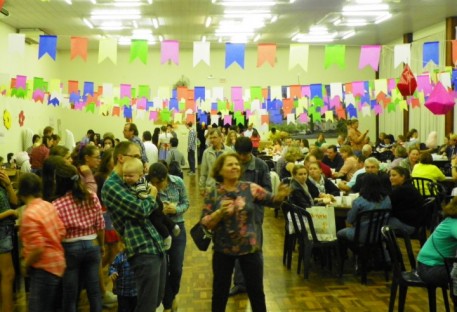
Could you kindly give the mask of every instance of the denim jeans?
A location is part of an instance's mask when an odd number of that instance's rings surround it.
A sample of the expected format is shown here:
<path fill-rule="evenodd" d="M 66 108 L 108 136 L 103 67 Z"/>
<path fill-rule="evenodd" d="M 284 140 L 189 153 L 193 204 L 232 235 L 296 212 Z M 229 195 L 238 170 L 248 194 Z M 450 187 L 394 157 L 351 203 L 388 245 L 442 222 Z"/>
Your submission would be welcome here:
<path fill-rule="evenodd" d="M 402 222 L 398 219 L 394 217 L 390 217 L 388 221 L 388 224 L 391 228 L 396 229 L 403 230 L 407 232 L 407 234 L 412 235 L 416 230 L 416 228 L 412 226 L 406 224 Z"/>
<path fill-rule="evenodd" d="M 188 160 L 190 171 L 190 172 L 195 173 L 195 150 L 189 150 L 188 153 Z"/>
<path fill-rule="evenodd" d="M 449 279 L 449 275 L 446 269 L 445 265 L 429 266 L 422 263 L 418 261 L 417 272 L 420 278 L 429 286 L 441 287 L 447 285 Z"/>
<path fill-rule="evenodd" d="M 169 309 L 172 307 L 172 303 L 175 297 L 179 293 L 184 258 L 184 254 L 186 245 L 186 232 L 184 222 L 176 223 L 180 228 L 180 233 L 177 237 L 173 237 L 171 247 L 168 251 L 168 271 L 165 288 L 165 292 L 164 297 L 162 303 L 165 309 Z"/>
<path fill-rule="evenodd" d="M 253 312 L 265 312 L 266 308 L 265 297 L 263 287 L 263 272 L 262 257 L 260 252 L 239 256 L 234 256 L 228 255 L 218 252 L 214 252 L 212 261 L 213 265 L 213 283 L 212 306 L 212 312 L 224 312 L 226 308 L 234 265 L 236 259 L 238 258 L 242 272 L 245 278 L 246 288 Z"/>
<path fill-rule="evenodd" d="M 66 243 L 62 243 L 65 251 L 65 256 L 67 267 L 63 277 L 63 310 L 66 312 L 76 312 L 80 288 L 86 288 L 91 312 L 98 312 L 102 311 L 102 296 L 100 288 L 98 271 L 101 260 L 101 252 L 97 240 L 81 240 L 76 242 Z"/>
<path fill-rule="evenodd" d="M 32 268 L 29 275 L 30 279 L 29 312 L 53 311 L 57 311 L 57 300 L 59 291 L 59 287 L 61 287 L 62 278 L 46 271 L 41 269 L 36 269 Z"/>
<path fill-rule="evenodd" d="M 165 281 L 167 269 L 166 257 L 162 255 L 139 254 L 130 258 L 129 261 L 134 273 L 135 277 L 138 296 L 137 297 L 137 306 L 135 312 L 154 312 L 160 304 L 162 300 L 164 292 Z"/>

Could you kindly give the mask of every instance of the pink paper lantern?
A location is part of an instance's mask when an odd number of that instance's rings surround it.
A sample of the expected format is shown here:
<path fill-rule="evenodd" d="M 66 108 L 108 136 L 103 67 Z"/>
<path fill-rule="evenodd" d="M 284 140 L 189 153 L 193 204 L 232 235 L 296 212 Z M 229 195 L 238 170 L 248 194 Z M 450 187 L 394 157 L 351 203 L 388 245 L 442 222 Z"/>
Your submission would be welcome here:
<path fill-rule="evenodd" d="M 426 101 L 425 105 L 433 114 L 438 115 L 444 115 L 453 109 L 455 102 L 453 97 L 445 88 L 440 82 L 438 82 L 427 101 Z"/>

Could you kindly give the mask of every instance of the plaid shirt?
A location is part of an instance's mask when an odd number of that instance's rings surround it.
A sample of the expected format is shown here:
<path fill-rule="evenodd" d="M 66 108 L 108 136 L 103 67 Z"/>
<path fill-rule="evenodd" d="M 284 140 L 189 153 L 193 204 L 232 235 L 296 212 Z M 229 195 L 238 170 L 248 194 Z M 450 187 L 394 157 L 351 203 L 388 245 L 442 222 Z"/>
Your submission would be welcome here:
<path fill-rule="evenodd" d="M 189 206 L 189 202 L 187 194 L 183 180 L 179 177 L 171 175 L 169 175 L 169 182 L 167 188 L 159 192 L 160 198 L 162 201 L 168 201 L 172 203 L 178 203 L 176 208 L 177 212 L 175 215 L 168 215 L 175 223 L 184 222 L 183 214 L 188 210 Z"/>
<path fill-rule="evenodd" d="M 113 223 L 114 227 L 125 241 L 126 248 L 126 252 L 129 258 L 137 254 L 147 254 L 164 255 L 163 239 L 152 224 L 149 218 L 152 211 L 157 208 L 156 202 L 152 196 L 149 196 L 145 199 L 140 199 L 126 188 L 122 179 L 116 172 L 112 172 L 104 184 L 102 190 L 102 199 L 107 208 Z"/>
<path fill-rule="evenodd" d="M 90 198 L 82 202 L 76 202 L 73 197 L 72 193 L 68 191 L 68 193 L 52 202 L 59 214 L 59 216 L 63 222 L 67 231 L 65 239 L 71 239 L 95 234 L 99 231 L 104 229 L 105 225 L 102 213 L 102 208 L 98 199 L 95 193 L 90 193 Z"/>
<path fill-rule="evenodd" d="M 31 265 L 32 267 L 44 270 L 58 276 L 62 277 L 66 266 L 63 248 L 61 242 L 65 235 L 66 231 L 63 223 L 59 217 L 56 209 L 52 204 L 45 201 L 40 198 L 37 198 L 28 204 L 23 214 L 20 230 L 20 235 L 23 245 L 23 254 L 26 258 L 35 249 L 42 248 L 43 252 L 39 260 Z"/>
<path fill-rule="evenodd" d="M 116 280 L 113 284 L 113 291 L 116 295 L 129 297 L 133 297 L 137 296 L 136 284 L 133 271 L 128 262 L 127 256 L 125 252 L 122 252 L 117 255 L 112 263 L 109 268 L 109 276 L 115 273 L 119 274 Z"/>
<path fill-rule="evenodd" d="M 191 150 L 195 151 L 197 146 L 196 140 L 197 138 L 195 129 L 191 128 L 189 131 L 188 140 L 188 151 L 192 151 Z"/>
<path fill-rule="evenodd" d="M 141 161 L 142 159 L 143 164 L 148 163 L 148 159 L 146 154 L 146 150 L 142 141 L 138 136 L 134 136 L 130 141 L 136 144 L 140 147 L 141 155 Z"/>

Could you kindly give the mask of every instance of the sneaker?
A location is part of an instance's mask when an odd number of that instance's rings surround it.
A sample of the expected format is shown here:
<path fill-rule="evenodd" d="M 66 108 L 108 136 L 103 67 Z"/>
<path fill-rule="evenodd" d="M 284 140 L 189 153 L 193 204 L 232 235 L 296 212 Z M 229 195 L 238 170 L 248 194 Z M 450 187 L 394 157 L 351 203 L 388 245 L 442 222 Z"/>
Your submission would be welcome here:
<path fill-rule="evenodd" d="M 172 242 L 172 238 L 170 235 L 164 239 L 164 250 L 169 250 L 171 247 Z"/>
<path fill-rule="evenodd" d="M 191 176 L 195 176 L 195 172 L 189 172 L 188 175 Z"/>
<path fill-rule="evenodd" d="M 177 225 L 175 225 L 174 229 L 172 231 L 173 234 L 176 238 L 180 233 L 181 231 L 179 226 Z"/>
<path fill-rule="evenodd" d="M 246 289 L 243 287 L 239 286 L 235 286 L 230 289 L 229 296 L 233 296 L 237 294 L 244 293 L 246 292 Z"/>
<path fill-rule="evenodd" d="M 106 305 L 111 305 L 117 302 L 117 295 L 114 294 L 110 291 L 106 291 L 103 297 L 103 304 Z"/>

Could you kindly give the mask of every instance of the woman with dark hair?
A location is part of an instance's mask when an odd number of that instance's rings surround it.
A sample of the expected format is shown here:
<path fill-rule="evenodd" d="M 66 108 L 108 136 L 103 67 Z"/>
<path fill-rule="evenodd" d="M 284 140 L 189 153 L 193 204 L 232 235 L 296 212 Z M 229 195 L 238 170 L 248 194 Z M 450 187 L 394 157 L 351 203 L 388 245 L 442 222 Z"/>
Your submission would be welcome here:
<path fill-rule="evenodd" d="M 62 244 L 64 248 L 67 267 L 63 277 L 63 311 L 76 312 L 79 295 L 80 286 L 84 285 L 87 291 L 91 311 L 102 311 L 102 295 L 99 282 L 99 268 L 104 247 L 104 223 L 101 206 L 96 194 L 88 190 L 82 181 L 76 167 L 60 162 L 55 165 L 54 176 L 55 188 L 50 185 L 44 185 L 44 189 L 51 186 L 55 191 L 55 199 L 52 203 L 56 208 L 66 229 L 66 234 Z"/>
<path fill-rule="evenodd" d="M 235 153 L 225 153 L 218 157 L 212 169 L 212 175 L 217 183 L 206 195 L 201 222 L 204 227 L 213 232 L 213 256 L 212 263 L 213 271 L 212 304 L 212 311 L 225 311 L 235 262 L 238 258 L 246 283 L 246 288 L 253 312 L 260 312 L 266 311 L 266 306 L 263 285 L 263 269 L 261 239 L 261 229 L 256 220 L 257 209 L 259 205 L 274 206 L 284 200 L 291 193 L 286 185 L 281 185 L 276 195 L 274 196 L 258 185 L 253 183 L 240 181 L 241 171 L 239 156 Z"/>
<path fill-rule="evenodd" d="M 419 160 L 420 155 L 420 151 L 419 148 L 415 147 L 412 147 L 408 149 L 408 157 L 402 160 L 399 165 L 405 168 L 411 173 L 413 169 L 417 164 Z"/>
<path fill-rule="evenodd" d="M 94 145 L 87 145 L 82 147 L 78 154 L 78 158 L 76 164 L 75 164 L 81 177 L 83 182 L 92 192 L 97 193 L 97 184 L 94 178 L 93 173 L 97 171 L 100 165 L 101 160 L 100 151 L 98 147 Z"/>
<path fill-rule="evenodd" d="M 391 202 L 389 196 L 383 193 L 383 188 L 379 177 L 375 174 L 367 173 L 364 177 L 363 182 L 364 182 L 360 190 L 360 196 L 353 201 L 352 206 L 347 215 L 346 223 L 353 225 L 356 220 L 358 214 L 364 211 L 376 209 L 391 209 Z M 337 234 L 338 240 L 340 240 L 344 246 L 345 241 L 354 241 L 355 227 L 348 227 L 338 231 Z M 362 223 L 361 231 L 361 235 L 363 238 L 363 225 Z"/>
<path fill-rule="evenodd" d="M 189 201 L 183 180 L 179 177 L 168 174 L 168 168 L 163 164 L 159 162 L 151 165 L 149 169 L 148 178 L 151 184 L 157 188 L 158 192 L 158 197 L 163 204 L 163 213 L 179 226 L 181 232 L 176 236 L 172 236 L 172 241 L 171 248 L 167 251 L 168 255 L 168 269 L 169 273 L 166 280 L 164 297 L 162 303 L 164 307 L 164 312 L 177 311 L 177 304 L 176 297 L 179 292 L 183 267 L 184 255 L 186 244 L 186 233 L 184 221 L 184 213 L 189 209 Z"/>
<path fill-rule="evenodd" d="M 110 137 L 104 137 L 102 143 L 102 151 L 104 152 L 109 149 L 114 148 L 115 144 L 115 142 L 114 138 Z"/>
<path fill-rule="evenodd" d="M 390 195 L 390 198 L 392 206 L 392 212 L 389 220 L 389 224 L 392 228 L 399 229 L 403 229 L 410 235 L 414 233 L 416 229 L 421 225 L 426 212 L 423 206 L 423 198 L 417 189 L 412 184 L 410 178 L 410 174 L 408 170 L 400 166 L 396 166 L 390 170 L 390 179 L 392 187 L 392 191 Z"/>
<path fill-rule="evenodd" d="M 70 150 L 66 147 L 61 145 L 56 145 L 58 146 L 53 146 L 50 150 L 50 156 L 60 156 L 64 158 L 67 163 L 71 165 L 73 161 Z"/>
<path fill-rule="evenodd" d="M 292 172 L 292 178 L 290 183 L 291 193 L 289 196 L 289 200 L 290 202 L 303 208 L 307 208 L 312 206 L 314 202 L 307 185 L 306 182 L 308 178 L 308 171 L 304 165 L 298 164 L 293 167 Z"/>
<path fill-rule="evenodd" d="M 420 278 L 429 286 L 441 287 L 448 284 L 449 279 L 449 275 L 444 262 L 444 259 L 448 257 L 455 257 L 457 250 L 457 197 L 454 197 L 449 204 L 444 207 L 443 211 L 445 218 L 435 229 L 429 237 L 420 251 L 417 258 L 418 264 L 417 272 Z M 455 267 L 452 271 L 454 281 L 456 277 Z"/>
<path fill-rule="evenodd" d="M 153 132 L 152 137 L 152 142 L 157 148 L 159 144 L 159 142 L 160 128 L 158 127 L 156 127 Z"/>
<path fill-rule="evenodd" d="M 419 162 L 414 167 L 410 175 L 414 178 L 426 178 L 431 180 L 434 182 L 441 181 L 445 181 L 446 177 L 442 171 L 435 165 L 433 163 L 433 159 L 430 153 L 423 153 L 420 155 Z M 419 190 L 422 194 L 426 195 L 430 195 L 430 192 L 428 188 L 424 190 Z"/>

